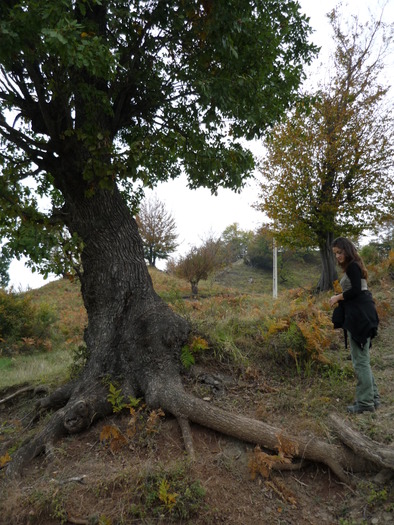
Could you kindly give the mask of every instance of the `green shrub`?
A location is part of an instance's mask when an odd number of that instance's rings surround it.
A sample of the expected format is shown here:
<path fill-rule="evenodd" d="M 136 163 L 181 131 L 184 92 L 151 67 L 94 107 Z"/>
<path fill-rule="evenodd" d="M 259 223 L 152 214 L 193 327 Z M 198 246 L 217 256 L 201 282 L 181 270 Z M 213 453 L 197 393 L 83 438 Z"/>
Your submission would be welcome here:
<path fill-rule="evenodd" d="M 367 245 L 363 246 L 360 251 L 360 255 L 361 255 L 363 259 L 365 264 L 369 265 L 370 264 L 378 264 L 387 259 L 388 259 L 391 247 L 389 243 L 372 242 Z"/>
<path fill-rule="evenodd" d="M 51 349 L 51 328 L 56 319 L 55 313 L 51 307 L 45 303 L 36 306 L 28 294 L 18 294 L 0 289 L 0 355 L 10 355 L 35 349 L 46 350 Z"/>
<path fill-rule="evenodd" d="M 303 364 L 311 358 L 307 350 L 307 343 L 305 338 L 303 334 L 298 325 L 294 322 L 290 322 L 290 324 L 287 330 L 280 333 L 279 339 L 289 354 L 294 360 L 297 365 Z"/>

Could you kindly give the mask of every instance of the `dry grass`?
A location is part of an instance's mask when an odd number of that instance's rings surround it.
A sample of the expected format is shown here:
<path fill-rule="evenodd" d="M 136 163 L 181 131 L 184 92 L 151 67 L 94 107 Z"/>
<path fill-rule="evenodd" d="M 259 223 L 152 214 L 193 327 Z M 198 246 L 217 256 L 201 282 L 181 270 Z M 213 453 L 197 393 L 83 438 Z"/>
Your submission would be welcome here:
<path fill-rule="evenodd" d="M 61 349 L 56 351 L 30 355 L 21 355 L 10 358 L 4 358 L 1 362 L 3 366 L 1 370 L 0 379 L 0 390 L 14 386 L 27 383 L 34 384 L 49 384 L 53 385 L 57 382 L 63 382 L 67 378 L 68 370 L 72 362 L 72 356 L 68 350 Z"/>

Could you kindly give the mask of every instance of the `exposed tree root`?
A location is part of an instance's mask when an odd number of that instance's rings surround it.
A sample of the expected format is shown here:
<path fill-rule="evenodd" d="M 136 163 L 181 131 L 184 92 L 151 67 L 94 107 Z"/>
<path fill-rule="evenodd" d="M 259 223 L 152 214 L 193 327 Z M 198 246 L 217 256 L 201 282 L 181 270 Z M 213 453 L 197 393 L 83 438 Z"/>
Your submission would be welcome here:
<path fill-rule="evenodd" d="M 0 400 L 0 405 L 1 405 L 5 404 L 26 393 L 31 392 L 35 395 L 40 394 L 46 392 L 47 394 L 48 390 L 47 387 L 43 386 L 38 386 L 28 385 L 26 386 L 21 388 L 9 395 Z"/>
<path fill-rule="evenodd" d="M 162 398 L 162 407 L 180 417 L 187 418 L 191 421 L 246 442 L 260 445 L 267 449 L 275 451 L 286 449 L 289 456 L 302 461 L 306 460 L 326 464 L 340 480 L 348 485 L 352 484 L 351 473 L 356 472 L 377 470 L 376 463 L 371 455 L 365 457 L 361 452 L 356 454 L 350 449 L 342 444 L 331 444 L 323 441 L 312 435 L 307 437 L 293 435 L 283 430 L 253 419 L 225 411 L 190 395 L 184 392 L 168 395 L 169 390 L 165 389 Z"/>
<path fill-rule="evenodd" d="M 112 408 L 103 394 L 103 389 L 94 385 L 79 393 L 81 398 L 74 400 L 74 395 L 70 399 L 70 388 L 61 388 L 48 397 L 42 399 L 37 405 L 38 411 L 42 411 L 44 407 L 48 409 L 58 406 L 60 399 L 69 401 L 66 405 L 55 412 L 48 423 L 33 439 L 29 439 L 25 441 L 17 452 L 13 455 L 11 463 L 7 466 L 7 475 L 12 478 L 21 475 L 25 466 L 32 460 L 40 454 L 45 453 L 50 456 L 54 445 L 58 440 L 68 434 L 75 434 L 87 429 L 95 421 L 112 413 Z"/>
<path fill-rule="evenodd" d="M 74 391 L 75 387 L 75 382 L 70 382 L 56 389 L 54 392 L 40 400 L 37 405 L 38 409 L 46 410 L 60 408 L 65 406 L 71 397 Z"/>
<path fill-rule="evenodd" d="M 334 428 L 341 441 L 335 444 L 323 441 L 314 436 L 296 436 L 266 423 L 220 409 L 187 393 L 180 387 L 180 383 L 163 385 L 156 377 L 152 391 L 147 397 L 149 404 L 154 408 L 160 407 L 176 416 L 180 426 L 186 450 L 192 460 L 194 457 L 193 439 L 189 421 L 244 441 L 261 446 L 272 451 L 281 452 L 294 461 L 290 464 L 284 464 L 283 468 L 299 469 L 307 462 L 316 462 L 324 464 L 344 483 L 352 486 L 352 474 L 357 472 L 376 471 L 383 468 L 394 470 L 394 449 L 375 443 L 351 428 L 337 416 L 331 416 Z M 78 386 L 70 398 L 68 389 L 64 389 L 42 400 L 40 407 L 48 407 L 56 405 L 60 398 L 68 400 L 66 406 L 56 411 L 47 425 L 35 438 L 25 444 L 17 451 L 8 467 L 8 476 L 15 476 L 21 474 L 24 466 L 42 452 L 49 451 L 55 442 L 64 435 L 78 433 L 90 427 L 93 422 L 112 413 L 112 405 L 108 402 L 104 387 L 93 383 L 89 388 Z M 279 464 L 275 469 L 281 469 Z"/>
<path fill-rule="evenodd" d="M 7 468 L 7 475 L 10 477 L 15 477 L 21 475 L 24 467 L 32 460 L 39 455 L 49 450 L 52 445 L 65 434 L 63 423 L 64 415 L 66 411 L 65 409 L 61 409 L 53 415 L 51 419 L 44 429 L 35 436 L 34 438 L 23 443 L 21 448 L 12 456 L 12 461 Z"/>
<path fill-rule="evenodd" d="M 394 469 L 394 448 L 383 444 L 378 443 L 363 435 L 346 424 L 344 420 L 340 418 L 335 414 L 331 414 L 330 418 L 334 428 L 340 439 L 343 443 L 352 449 L 355 454 L 364 457 L 383 469 Z"/>
<path fill-rule="evenodd" d="M 183 440 L 185 447 L 186 452 L 188 455 L 191 461 L 195 461 L 195 455 L 193 443 L 193 439 L 191 430 L 190 425 L 188 420 L 182 417 L 178 417 L 177 421 L 181 429 Z"/>

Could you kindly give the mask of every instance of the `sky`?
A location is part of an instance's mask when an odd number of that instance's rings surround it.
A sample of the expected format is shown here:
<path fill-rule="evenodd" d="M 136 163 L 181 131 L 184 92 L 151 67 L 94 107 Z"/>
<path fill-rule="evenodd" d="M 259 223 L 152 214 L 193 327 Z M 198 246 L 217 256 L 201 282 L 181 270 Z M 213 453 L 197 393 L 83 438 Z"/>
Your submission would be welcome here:
<path fill-rule="evenodd" d="M 230 224 L 237 223 L 242 230 L 254 230 L 265 221 L 264 215 L 253 208 L 253 204 L 257 201 L 259 192 L 258 180 L 251 180 L 239 194 L 227 189 L 220 189 L 214 197 L 208 189 L 202 188 L 195 190 L 188 189 L 185 176 L 169 182 L 160 184 L 153 192 L 165 205 L 166 209 L 174 218 L 177 229 L 179 247 L 174 257 L 185 254 L 193 246 L 199 246 L 208 237 L 219 237 Z M 325 68 L 320 65 L 326 63 L 332 50 L 332 32 L 326 14 L 339 4 L 338 0 L 299 0 L 302 12 L 310 18 L 310 24 L 314 32 L 311 37 L 312 42 L 321 47 L 320 54 L 311 67 L 309 81 L 313 81 Z M 394 23 L 394 0 L 344 0 L 341 9 L 344 19 L 348 19 L 352 15 L 358 15 L 362 21 L 366 21 L 371 12 L 376 16 L 380 15 L 382 7 L 384 7 L 384 22 Z M 10 286 L 19 291 L 40 287 L 48 282 L 36 273 L 32 273 L 22 261 L 12 261 L 10 268 Z M 263 155 L 263 147 L 258 143 L 254 143 L 252 148 L 257 157 Z M 394 57 L 391 64 L 390 72 L 394 67 Z M 164 263 L 157 265 L 162 268 Z M 148 193 L 148 198 L 153 195 Z"/>

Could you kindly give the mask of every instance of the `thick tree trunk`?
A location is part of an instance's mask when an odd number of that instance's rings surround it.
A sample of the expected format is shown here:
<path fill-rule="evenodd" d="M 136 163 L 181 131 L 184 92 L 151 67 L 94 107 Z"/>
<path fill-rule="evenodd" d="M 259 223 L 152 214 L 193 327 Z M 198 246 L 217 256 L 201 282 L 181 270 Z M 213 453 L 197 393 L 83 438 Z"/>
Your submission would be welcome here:
<path fill-rule="evenodd" d="M 321 262 L 321 274 L 318 285 L 317 287 L 319 291 L 325 291 L 329 290 L 333 288 L 333 283 L 338 277 L 335 260 L 332 250 L 332 244 L 334 237 L 332 233 L 327 233 L 326 236 L 325 242 L 322 242 L 319 246 Z"/>
<path fill-rule="evenodd" d="M 134 395 L 146 394 L 151 380 L 164 370 L 169 375 L 178 375 L 180 366 L 179 353 L 181 347 L 187 339 L 189 330 L 188 323 L 172 311 L 155 292 L 144 258 L 143 248 L 136 223 L 118 192 L 102 192 L 84 203 L 84 207 L 74 209 L 72 227 L 82 238 L 85 245 L 82 256 L 83 271 L 81 291 L 88 316 L 88 323 L 85 338 L 90 356 L 83 378 L 84 382 L 104 376 L 120 380 L 129 392 Z"/>

